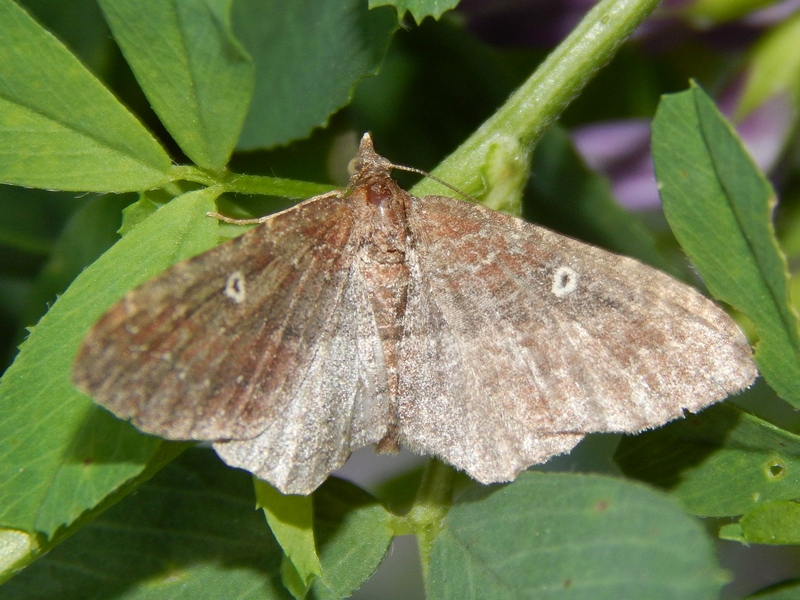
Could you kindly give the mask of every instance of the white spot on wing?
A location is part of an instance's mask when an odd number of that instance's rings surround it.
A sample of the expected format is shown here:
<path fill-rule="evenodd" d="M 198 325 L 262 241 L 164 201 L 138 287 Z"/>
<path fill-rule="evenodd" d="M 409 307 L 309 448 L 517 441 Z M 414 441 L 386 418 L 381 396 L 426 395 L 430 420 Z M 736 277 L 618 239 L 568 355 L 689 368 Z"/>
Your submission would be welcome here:
<path fill-rule="evenodd" d="M 243 274 L 239 271 L 235 271 L 229 275 L 224 288 L 224 294 L 238 304 L 242 303 L 245 299 L 246 295 L 245 280 Z"/>
<path fill-rule="evenodd" d="M 577 289 L 578 275 L 574 270 L 569 267 L 563 266 L 556 269 L 553 276 L 552 293 L 557 297 L 562 298 L 572 293 Z"/>

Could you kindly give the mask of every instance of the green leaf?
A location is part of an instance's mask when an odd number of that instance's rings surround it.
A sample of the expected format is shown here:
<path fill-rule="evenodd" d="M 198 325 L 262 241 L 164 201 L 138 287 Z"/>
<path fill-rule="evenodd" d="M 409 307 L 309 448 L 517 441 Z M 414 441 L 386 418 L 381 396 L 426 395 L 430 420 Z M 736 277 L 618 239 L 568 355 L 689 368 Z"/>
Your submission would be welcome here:
<path fill-rule="evenodd" d="M 800 336 L 795 315 L 789 301 L 786 263 L 778 248 L 771 220 L 771 214 L 775 199 L 770 185 L 754 164 L 733 131 L 704 92 L 694 85 L 689 91 L 663 97 L 653 124 L 653 153 L 665 214 L 676 237 L 702 276 L 711 293 L 747 315 L 755 325 L 761 338 L 754 356 L 760 372 L 777 393 L 796 407 L 800 407 Z"/>
<path fill-rule="evenodd" d="M 292 563 L 285 554 L 282 559 L 280 571 L 281 575 L 281 580 L 284 586 L 296 600 L 303 600 L 308 593 L 309 586 L 297 571 Z"/>
<path fill-rule="evenodd" d="M 120 235 L 126 235 L 165 204 L 165 202 L 159 197 L 161 190 L 142 192 L 139 196 L 138 200 L 125 208 L 122 212 L 122 222 L 118 231 Z"/>
<path fill-rule="evenodd" d="M 716 599 L 726 577 L 715 562 L 713 547 L 700 523 L 684 514 L 669 498 L 641 485 L 595 475 L 523 473 L 514 484 L 477 489 L 464 495 L 449 512 L 434 543 L 429 571 L 428 591 L 431 598 L 488 599 L 539 598 L 615 600 L 622 598 L 678 600 Z"/>
<path fill-rule="evenodd" d="M 687 5 L 687 11 L 688 15 L 694 18 L 704 27 L 708 28 L 711 23 L 727 21 L 740 18 L 752 12 L 774 3 L 774 0 L 694 0 L 691 4 Z"/>
<path fill-rule="evenodd" d="M 322 566 L 322 576 L 314 580 L 311 590 L 313 597 L 320 600 L 332 600 L 349 596 L 369 578 L 385 556 L 393 536 L 393 517 L 378 500 L 352 484 L 330 476 L 313 495 L 315 536 Z"/>
<path fill-rule="evenodd" d="M 719 517 L 740 515 L 767 501 L 788 499 L 800 496 L 800 437 L 776 427 L 725 402 L 660 429 L 622 439 L 614 458 L 626 474 L 668 490 L 693 514 Z"/>
<path fill-rule="evenodd" d="M 308 136 L 313 128 L 325 125 L 331 115 L 350 100 L 355 85 L 361 79 L 376 72 L 397 26 L 397 20 L 391 9 L 368 10 L 363 0 L 295 0 L 291 2 L 276 0 L 239 0 L 234 4 L 233 21 L 237 36 L 253 58 L 256 66 L 256 85 L 253 99 L 239 143 L 238 149 L 268 148 Z"/>
<path fill-rule="evenodd" d="M 746 543 L 740 526 L 738 523 L 727 523 L 719 528 L 718 535 L 721 540 L 738 542 L 743 544 Z"/>
<path fill-rule="evenodd" d="M 743 536 L 746 542 L 777 545 L 800 544 L 800 506 L 797 502 L 785 500 L 765 503 L 748 512 L 739 521 Z"/>
<path fill-rule="evenodd" d="M 0 153 L 0 181 L 23 186 L 67 190 L 120 192 L 157 187 L 169 181 L 170 159 L 155 139 L 137 120 L 61 43 L 41 27 L 11 0 L 0 0 L 0 104 L 0 147 L 13 150 Z"/>
<path fill-rule="evenodd" d="M 194 449 L 180 457 L 130 496 L 3 585 L 0 594 L 5 600 L 123 598 L 134 600 L 219 599 L 262 600 L 289 597 L 281 586 L 278 573 L 281 553 L 254 504 L 251 477 L 244 472 L 227 468 L 208 450 Z"/>
<path fill-rule="evenodd" d="M 3 185 L 0 189 L 0 214 L 4 215 L 0 223 L 0 244 L 8 257 L 8 250 L 46 257 L 52 252 L 56 240 L 70 215 L 83 204 L 84 200 L 75 198 L 74 194 L 23 188 Z M 1 272 L 19 272 L 18 265 L 3 261 Z"/>
<path fill-rule="evenodd" d="M 252 61 L 231 33 L 230 16 L 231 0 L 177 0 L 170 2 L 159 0 L 102 0 L 100 4 L 116 39 L 139 82 L 161 121 L 186 154 L 198 165 L 217 172 L 225 166 L 236 143 L 246 115 L 254 87 L 254 70 Z"/>
<path fill-rule="evenodd" d="M 788 581 L 779 583 L 755 594 L 746 597 L 747 599 L 758 600 L 796 600 L 800 595 L 800 579 L 795 579 Z"/>
<path fill-rule="evenodd" d="M 434 175 L 469 194 L 479 198 L 486 192 L 484 178 L 487 164 L 495 174 L 501 170 L 503 158 L 507 160 L 509 168 L 516 171 L 521 163 L 528 163 L 530 151 L 547 129 L 581 90 L 614 55 L 623 42 L 658 4 L 658 0 L 602 0 L 591 8 L 581 21 L 510 98 L 465 141 L 433 170 Z M 424 179 L 411 190 L 414 195 L 451 194 L 443 186 L 430 179 Z"/>
<path fill-rule="evenodd" d="M 323 574 L 317 555 L 314 538 L 312 497 L 308 496 L 292 495 L 284 495 L 268 483 L 254 478 L 257 506 L 263 510 L 270 528 L 286 557 L 294 567 L 293 574 L 300 578 L 301 585 L 307 589 L 314 578 Z"/>
<path fill-rule="evenodd" d="M 748 67 L 749 76 L 736 115 L 741 118 L 773 96 L 782 92 L 790 92 L 796 105 L 800 99 L 800 44 L 796 44 L 800 36 L 800 13 L 796 13 L 768 31 L 756 46 L 752 49 Z"/>
<path fill-rule="evenodd" d="M 85 267 L 89 265 L 113 245 L 119 238 L 117 233 L 120 223 L 120 214 L 123 207 L 131 202 L 132 195 L 102 195 L 91 198 L 73 214 L 55 243 L 50 258 L 40 271 L 27 302 L 28 308 L 24 316 L 24 323 L 35 323 L 47 309 Z"/>
<path fill-rule="evenodd" d="M 437 20 L 441 17 L 443 13 L 454 8 L 458 5 L 459 0 L 369 0 L 369 8 L 371 9 L 382 6 L 394 6 L 397 11 L 398 17 L 402 18 L 406 12 L 410 12 L 417 23 L 420 24 L 425 17 L 430 16 Z"/>
<path fill-rule="evenodd" d="M 71 523 L 84 511 L 96 505 L 125 482 L 141 473 L 158 449 L 161 440 L 140 434 L 130 425 L 113 417 L 74 389 L 71 382 L 72 361 L 84 335 L 109 306 L 133 286 L 144 281 L 178 260 L 201 252 L 216 244 L 217 221 L 204 216 L 212 208 L 217 189 L 205 189 L 183 195 L 166 205 L 119 242 L 79 276 L 31 332 L 16 360 L 0 381 L 0 525 L 27 531 L 39 531 L 50 537 L 61 525 Z"/>
<path fill-rule="evenodd" d="M 38 543 L 37 536 L 24 532 L 11 529 L 0 529 L 0 583 L 8 578 L 18 565 L 21 567 L 26 561 L 28 557 L 38 552 Z"/>
<path fill-rule="evenodd" d="M 21 5 L 45 28 L 58 38 L 67 47 L 94 73 L 101 79 L 106 80 L 106 76 L 117 66 L 117 49 L 98 4 L 96 0 L 72 0 L 68 3 L 56 2 L 49 0 L 24 0 L 16 3 Z"/>

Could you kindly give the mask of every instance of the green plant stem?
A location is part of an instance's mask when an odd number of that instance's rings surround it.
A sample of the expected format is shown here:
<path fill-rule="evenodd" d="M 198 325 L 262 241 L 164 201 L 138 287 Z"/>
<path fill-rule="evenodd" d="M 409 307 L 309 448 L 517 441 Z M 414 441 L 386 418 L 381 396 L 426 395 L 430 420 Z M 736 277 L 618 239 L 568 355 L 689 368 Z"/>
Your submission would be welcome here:
<path fill-rule="evenodd" d="M 417 536 L 423 572 L 427 577 L 427 571 L 430 560 L 430 553 L 432 542 L 440 530 L 442 521 L 452 504 L 454 482 L 456 473 L 451 467 L 432 457 L 426 465 L 414 504 L 405 519 L 411 530 Z"/>
<path fill-rule="evenodd" d="M 264 195 L 303 199 L 328 192 L 338 188 L 334 186 L 266 176 L 248 175 L 229 172 L 214 174 L 194 166 L 173 166 L 171 170 L 171 179 L 176 180 L 184 180 L 202 184 L 206 186 L 220 185 L 226 192 L 257 195 Z"/>
<path fill-rule="evenodd" d="M 472 195 L 479 196 L 502 181 L 513 181 L 511 187 L 520 189 L 500 192 L 509 196 L 521 192 L 529 166 L 530 152 L 545 130 L 562 112 L 598 70 L 608 62 L 621 44 L 658 4 L 658 0 L 602 0 L 493 116 L 434 170 L 433 174 Z M 227 173 L 216 175 L 193 166 L 172 166 L 171 176 L 173 180 L 182 179 L 208 185 L 220 184 L 229 192 L 305 198 L 332 190 L 333 186 L 269 177 Z M 431 179 L 425 178 L 411 190 L 414 195 L 420 196 L 438 193 L 451 196 L 450 191 Z M 517 213 L 518 197 L 505 202 L 487 202 L 497 208 Z"/>
<path fill-rule="evenodd" d="M 325 193 L 337 189 L 337 186 L 264 176 L 244 175 L 231 173 L 223 180 L 222 184 L 228 192 L 248 194 L 259 194 L 302 199 Z"/>
<path fill-rule="evenodd" d="M 433 174 L 470 194 L 480 196 L 487 186 L 485 170 L 488 163 L 496 159 L 491 155 L 499 148 L 509 161 L 514 161 L 527 169 L 530 152 L 549 124 L 555 120 L 598 70 L 608 62 L 622 43 L 633 31 L 658 5 L 658 0 L 602 0 L 585 17 L 582 21 L 493 116 L 434 170 Z M 424 179 L 411 190 L 417 196 L 436 194 L 450 195 L 441 185 L 429 179 Z"/>

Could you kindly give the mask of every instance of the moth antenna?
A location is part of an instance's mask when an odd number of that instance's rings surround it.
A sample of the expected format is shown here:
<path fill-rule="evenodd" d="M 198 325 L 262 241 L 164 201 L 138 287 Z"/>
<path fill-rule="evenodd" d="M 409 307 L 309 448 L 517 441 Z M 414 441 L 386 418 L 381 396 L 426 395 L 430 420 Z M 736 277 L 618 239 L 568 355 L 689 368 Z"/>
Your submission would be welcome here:
<path fill-rule="evenodd" d="M 477 204 L 480 202 L 477 199 L 463 191 L 432 174 L 420 169 L 392 163 L 392 168 L 422 175 L 452 190 L 461 195 L 465 198 Z"/>
<path fill-rule="evenodd" d="M 238 219 L 226 216 L 216 212 L 210 211 L 205 214 L 209 217 L 215 218 L 223 222 L 237 225 L 254 224 L 259 224 L 264 222 L 265 220 L 274 215 L 268 215 L 265 217 L 246 219 Z"/>

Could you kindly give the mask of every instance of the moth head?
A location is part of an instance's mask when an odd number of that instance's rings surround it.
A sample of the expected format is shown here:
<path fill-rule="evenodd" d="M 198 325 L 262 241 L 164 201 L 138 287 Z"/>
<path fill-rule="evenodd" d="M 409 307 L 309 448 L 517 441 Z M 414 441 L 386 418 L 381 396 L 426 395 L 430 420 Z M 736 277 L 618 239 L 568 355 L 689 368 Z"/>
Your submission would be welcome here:
<path fill-rule="evenodd" d="M 365 133 L 362 137 L 357 155 L 352 159 L 348 165 L 348 172 L 351 178 L 348 188 L 351 189 L 364 184 L 376 178 L 384 178 L 389 175 L 394 165 L 389 161 L 375 152 L 372 139 L 369 133 Z"/>

